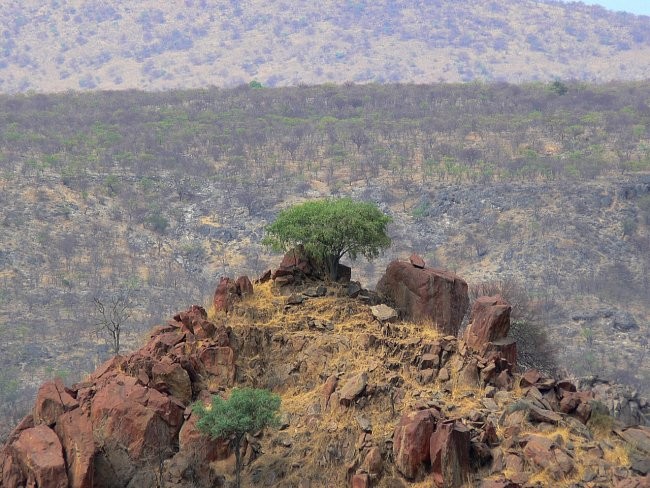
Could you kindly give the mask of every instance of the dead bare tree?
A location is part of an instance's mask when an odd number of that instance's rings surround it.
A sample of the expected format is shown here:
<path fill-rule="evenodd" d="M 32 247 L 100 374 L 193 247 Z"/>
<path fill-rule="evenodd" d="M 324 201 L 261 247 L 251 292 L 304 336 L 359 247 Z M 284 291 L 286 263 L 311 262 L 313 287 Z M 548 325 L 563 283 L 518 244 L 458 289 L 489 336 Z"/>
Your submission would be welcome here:
<path fill-rule="evenodd" d="M 132 314 L 134 306 L 131 289 L 127 288 L 118 291 L 104 301 L 99 297 L 95 296 L 93 300 L 95 307 L 95 313 L 97 333 L 102 332 L 108 336 L 111 343 L 114 355 L 119 355 L 121 335 Z"/>

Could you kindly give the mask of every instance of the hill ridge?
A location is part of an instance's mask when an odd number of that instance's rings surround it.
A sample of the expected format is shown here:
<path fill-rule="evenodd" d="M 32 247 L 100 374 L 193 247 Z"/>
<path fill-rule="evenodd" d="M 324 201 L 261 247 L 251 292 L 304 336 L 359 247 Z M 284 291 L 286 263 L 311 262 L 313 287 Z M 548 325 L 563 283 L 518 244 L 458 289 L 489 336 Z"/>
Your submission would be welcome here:
<path fill-rule="evenodd" d="M 520 82 L 536 80 L 571 79 L 597 81 L 649 79 L 650 39 L 650 17 L 608 11 L 601 7 L 545 1 L 458 2 L 447 0 L 432 2 L 394 1 L 322 2 L 262 2 L 188 1 L 183 4 L 161 4 L 152 0 L 127 5 L 113 0 L 107 2 L 62 0 L 48 4 L 34 0 L 20 2 L 13 0 L 0 12 L 0 28 L 4 34 L 0 52 L 0 92 L 55 92 L 71 90 L 140 88 L 150 90 L 248 84 L 254 78 L 267 87 L 330 82 L 340 83 L 405 82 L 425 83 L 479 80 Z"/>

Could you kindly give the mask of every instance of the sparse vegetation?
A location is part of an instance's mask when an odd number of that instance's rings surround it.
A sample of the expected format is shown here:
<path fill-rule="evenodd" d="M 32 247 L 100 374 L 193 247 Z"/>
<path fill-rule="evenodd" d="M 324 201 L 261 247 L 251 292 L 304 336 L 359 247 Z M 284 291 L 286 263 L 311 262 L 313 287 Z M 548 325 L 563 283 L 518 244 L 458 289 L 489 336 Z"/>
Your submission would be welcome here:
<path fill-rule="evenodd" d="M 266 390 L 250 388 L 234 388 L 226 400 L 217 395 L 213 396 L 210 406 L 206 407 L 201 401 L 194 404 L 193 410 L 199 417 L 197 424 L 198 429 L 213 439 L 226 438 L 231 438 L 232 445 L 236 458 L 236 488 L 241 486 L 241 444 L 246 434 L 251 435 L 268 427 L 277 425 L 279 421 L 277 415 L 281 402 L 280 397 Z"/>
<path fill-rule="evenodd" d="M 454 270 L 473 284 L 510 277 L 524 285 L 559 347 L 558 359 L 583 374 L 594 372 L 632 382 L 645 392 L 649 381 L 643 345 L 650 281 L 646 180 L 650 162 L 647 102 L 650 92 L 646 83 L 622 83 L 594 86 L 564 81 L 569 91 L 560 97 L 545 84 L 345 86 L 183 91 L 0 96 L 0 190 L 0 224 L 4 228 L 0 250 L 0 361 L 3 365 L 29 364 L 14 372 L 19 378 L 18 411 L 24 412 L 35 383 L 48 377 L 45 367 L 69 371 L 72 383 L 105 359 L 112 349 L 93 334 L 92 297 L 137 277 L 139 284 L 130 334 L 121 338 L 120 350 L 129 350 L 152 325 L 190 303 L 200 303 L 212 292 L 217 274 L 255 276 L 278 263 L 260 244 L 265 228 L 286 204 L 337 195 L 374 203 L 394 217 L 392 250 L 369 263 L 358 260 L 354 273 L 371 288 L 390 259 L 418 252 L 429 265 Z M 570 317 L 590 309 L 629 310 L 641 327 L 612 337 L 608 318 L 574 322 Z M 623 236 L 623 222 L 636 222 Z M 589 328 L 589 343 L 579 332 Z"/>

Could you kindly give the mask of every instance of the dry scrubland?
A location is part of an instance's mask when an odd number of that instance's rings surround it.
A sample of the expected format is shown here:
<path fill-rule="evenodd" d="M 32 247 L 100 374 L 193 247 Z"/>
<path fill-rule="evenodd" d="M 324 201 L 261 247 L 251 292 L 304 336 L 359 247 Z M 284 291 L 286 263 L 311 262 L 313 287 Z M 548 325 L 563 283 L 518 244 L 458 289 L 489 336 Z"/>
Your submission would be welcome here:
<path fill-rule="evenodd" d="M 213 86 L 235 86 L 256 79 L 268 87 L 331 82 L 380 83 L 423 83 L 483 80 L 517 82 L 535 80 L 571 79 L 592 81 L 641 80 L 650 77 L 650 18 L 608 11 L 602 8 L 574 3 L 526 0 L 506 0 L 479 2 L 393 0 L 342 2 L 265 2 L 258 0 L 238 2 L 196 0 L 164 3 L 152 0 L 134 3 L 90 0 L 57 0 L 52 2 L 7 0 L 0 14 L 0 92 L 56 92 L 72 89 L 142 89 L 153 90 Z"/>
<path fill-rule="evenodd" d="M 94 369 L 110 352 L 102 336 L 94 333 L 93 297 L 106 299 L 119 290 L 131 290 L 135 308 L 124 343 L 127 350 L 140 344 L 140 336 L 148 327 L 191 303 L 206 303 L 221 274 L 256 276 L 276 261 L 260 244 L 265 225 L 286 205 L 309 198 L 341 194 L 377 202 L 393 219 L 393 248 L 375 263 L 354 263 L 354 277 L 372 288 L 390 258 L 419 252 L 429 263 L 456 271 L 472 284 L 497 281 L 516 283 L 535 312 L 533 319 L 558 349 L 559 365 L 578 374 L 601 374 L 648 389 L 648 290 L 650 235 L 650 92 L 646 83 L 598 85 L 560 84 L 523 85 L 329 86 L 145 93 L 141 92 L 5 96 L 0 98 L 0 226 L 0 392 L 4 418 L 11 424 L 30 406 L 35 389 L 47 377 L 62 376 L 73 382 Z"/>

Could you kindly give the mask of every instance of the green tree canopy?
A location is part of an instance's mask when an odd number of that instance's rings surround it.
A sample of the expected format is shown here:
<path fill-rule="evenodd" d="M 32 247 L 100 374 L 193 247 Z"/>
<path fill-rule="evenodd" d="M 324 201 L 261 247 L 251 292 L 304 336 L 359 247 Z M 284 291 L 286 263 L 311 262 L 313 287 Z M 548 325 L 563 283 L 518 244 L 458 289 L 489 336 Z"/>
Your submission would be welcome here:
<path fill-rule="evenodd" d="M 214 439 L 231 437 L 232 444 L 236 457 L 236 487 L 240 488 L 241 462 L 241 441 L 247 433 L 251 434 L 259 431 L 268 426 L 275 426 L 280 422 L 277 416 L 281 401 L 279 396 L 267 390 L 248 388 L 234 388 L 226 401 L 218 395 L 213 395 L 211 405 L 207 407 L 201 402 L 196 402 L 193 406 L 193 411 L 200 417 L 196 425 L 200 431 Z"/>
<path fill-rule="evenodd" d="M 382 213 L 374 203 L 358 202 L 348 198 L 309 201 L 291 207 L 281 212 L 273 223 L 266 228 L 267 235 L 263 242 L 276 250 L 285 250 L 298 245 L 304 246 L 305 252 L 324 268 L 334 280 L 338 278 L 338 270 L 340 259 L 346 255 L 355 260 L 359 254 L 369 259 L 377 257 L 382 250 L 390 246 L 391 241 L 386 232 L 386 227 L 393 219 Z"/>

